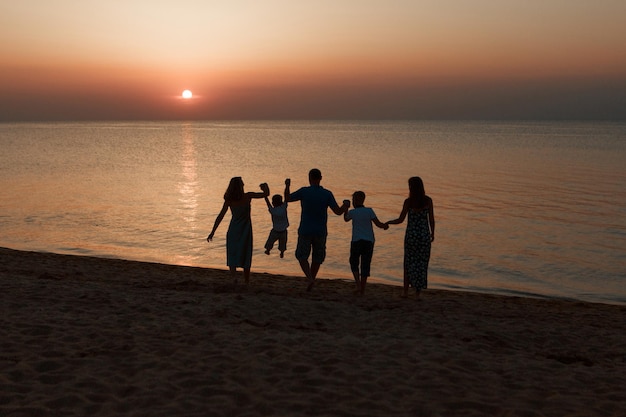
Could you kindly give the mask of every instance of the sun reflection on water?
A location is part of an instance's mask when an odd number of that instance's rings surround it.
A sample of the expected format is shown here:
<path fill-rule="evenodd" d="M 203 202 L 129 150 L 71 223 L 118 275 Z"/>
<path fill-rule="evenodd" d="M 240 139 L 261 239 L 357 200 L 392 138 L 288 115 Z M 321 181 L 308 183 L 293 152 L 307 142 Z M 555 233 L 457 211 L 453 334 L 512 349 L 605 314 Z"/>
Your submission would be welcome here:
<path fill-rule="evenodd" d="M 199 187 L 197 169 L 196 151 L 194 140 L 194 132 L 190 124 L 185 124 L 182 128 L 182 152 L 180 160 L 180 165 L 181 169 L 180 180 L 177 184 L 177 188 L 179 193 L 179 201 L 182 205 L 177 209 L 183 221 L 179 223 L 180 227 L 178 232 L 189 238 L 190 244 L 197 240 L 198 230 L 197 218 L 199 202 L 198 204 Z M 175 255 L 175 262 L 178 264 L 187 264 L 191 265 L 197 257 L 193 252 L 191 246 L 189 251 Z"/>

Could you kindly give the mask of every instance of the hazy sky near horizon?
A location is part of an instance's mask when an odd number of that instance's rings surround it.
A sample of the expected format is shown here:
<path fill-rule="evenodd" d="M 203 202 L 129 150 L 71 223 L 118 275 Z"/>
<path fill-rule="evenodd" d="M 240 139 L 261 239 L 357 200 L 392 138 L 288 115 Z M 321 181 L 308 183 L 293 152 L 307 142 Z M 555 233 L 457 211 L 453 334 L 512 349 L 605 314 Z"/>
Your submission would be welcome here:
<path fill-rule="evenodd" d="M 626 2 L 622 0 L 319 0 L 313 3 L 290 0 L 176 0 L 0 0 L 0 121 L 138 119 L 588 119 L 626 119 Z M 181 99 L 181 91 L 189 88 L 195 96 L 189 100 Z"/>

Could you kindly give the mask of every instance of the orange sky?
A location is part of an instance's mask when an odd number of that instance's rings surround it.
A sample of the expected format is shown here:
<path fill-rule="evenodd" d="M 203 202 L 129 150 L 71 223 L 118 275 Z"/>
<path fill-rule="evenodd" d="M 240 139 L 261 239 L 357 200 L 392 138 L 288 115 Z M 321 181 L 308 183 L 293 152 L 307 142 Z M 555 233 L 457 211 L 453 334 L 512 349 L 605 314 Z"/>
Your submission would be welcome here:
<path fill-rule="evenodd" d="M 284 0 L 215 2 L 205 0 L 151 1 L 145 0 L 73 1 L 23 0 L 0 5 L 0 121 L 43 120 L 163 119 L 344 119 L 494 119 L 626 119 L 626 2 L 619 0 L 586 1 L 432 0 L 345 0 L 298 2 Z M 193 100 L 180 99 L 183 89 L 193 90 Z"/>

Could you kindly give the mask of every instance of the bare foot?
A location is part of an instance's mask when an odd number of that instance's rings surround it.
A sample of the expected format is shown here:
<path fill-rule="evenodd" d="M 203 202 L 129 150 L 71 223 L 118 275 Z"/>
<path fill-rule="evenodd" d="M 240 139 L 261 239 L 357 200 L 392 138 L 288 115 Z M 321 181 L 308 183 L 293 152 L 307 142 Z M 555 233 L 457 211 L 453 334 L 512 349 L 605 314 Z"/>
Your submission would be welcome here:
<path fill-rule="evenodd" d="M 268 249 L 266 249 L 265 252 L 266 255 L 270 255 L 270 250 Z"/>
<path fill-rule="evenodd" d="M 280 252 L 280 258 L 284 258 L 284 252 Z"/>

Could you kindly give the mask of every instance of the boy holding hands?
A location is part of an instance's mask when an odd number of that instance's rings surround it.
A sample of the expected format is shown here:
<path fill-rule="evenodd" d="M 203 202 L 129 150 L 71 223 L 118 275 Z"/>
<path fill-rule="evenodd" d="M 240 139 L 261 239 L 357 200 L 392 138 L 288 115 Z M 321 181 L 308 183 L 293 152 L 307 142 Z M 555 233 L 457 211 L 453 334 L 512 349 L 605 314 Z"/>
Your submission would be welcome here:
<path fill-rule="evenodd" d="M 373 254 L 374 242 L 375 241 L 372 223 L 386 231 L 389 227 L 387 224 L 380 222 L 372 208 L 364 207 L 365 193 L 361 191 L 357 191 L 352 196 L 353 208 L 344 213 L 344 220 L 347 222 L 352 220 L 352 237 L 349 261 L 356 285 L 356 292 L 360 294 L 364 294 L 366 282 L 370 274 L 370 267 Z"/>

